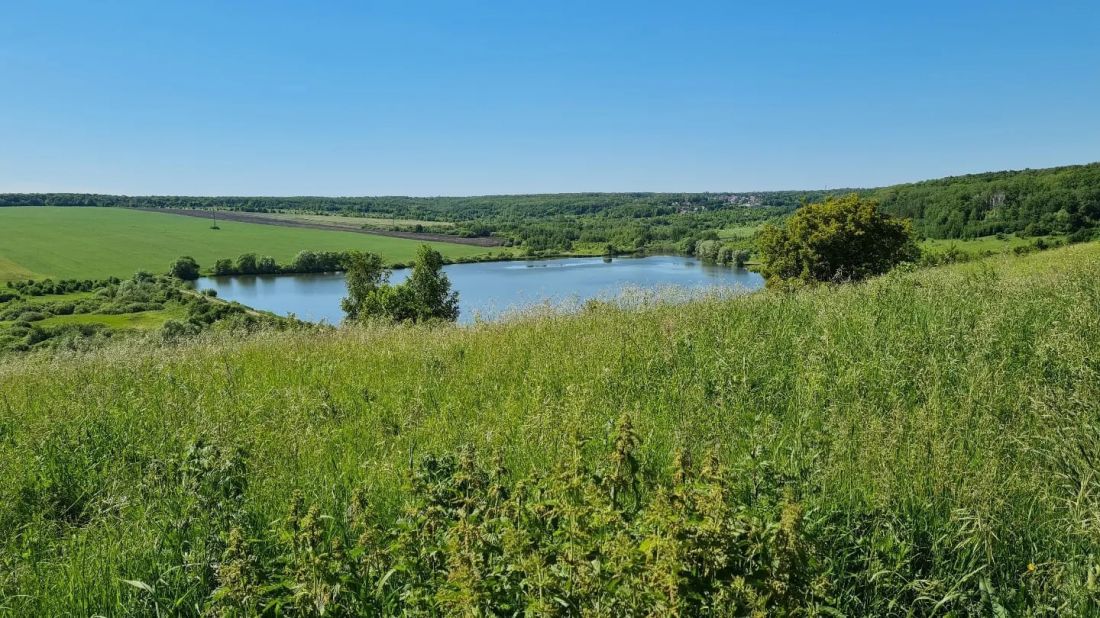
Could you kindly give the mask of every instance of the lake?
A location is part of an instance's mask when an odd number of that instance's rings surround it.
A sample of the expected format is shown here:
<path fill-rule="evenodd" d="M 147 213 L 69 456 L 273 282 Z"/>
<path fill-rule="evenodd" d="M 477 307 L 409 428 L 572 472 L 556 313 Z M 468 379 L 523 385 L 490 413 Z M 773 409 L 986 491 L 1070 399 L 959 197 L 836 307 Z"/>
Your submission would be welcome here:
<path fill-rule="evenodd" d="M 718 291 L 754 290 L 763 286 L 763 277 L 743 268 L 706 264 L 695 258 L 671 256 L 649 256 L 645 257 L 586 258 L 493 262 L 449 265 L 443 268 L 460 297 L 460 322 L 467 323 L 479 319 L 493 319 L 509 312 L 540 304 L 569 309 L 591 299 L 607 299 L 658 294 L 682 296 Z M 298 319 L 336 324 L 343 318 L 339 300 L 347 294 L 342 273 L 293 275 L 205 277 L 195 282 L 199 290 L 214 289 L 220 298 L 282 315 L 294 314 Z M 410 269 L 393 271 L 389 282 L 398 284 L 406 279 Z"/>

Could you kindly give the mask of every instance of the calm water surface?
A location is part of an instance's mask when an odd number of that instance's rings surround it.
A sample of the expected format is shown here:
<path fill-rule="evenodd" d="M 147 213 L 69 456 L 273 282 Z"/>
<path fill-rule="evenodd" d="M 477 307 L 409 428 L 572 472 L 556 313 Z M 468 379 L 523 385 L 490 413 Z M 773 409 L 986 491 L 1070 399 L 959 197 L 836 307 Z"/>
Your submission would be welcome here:
<path fill-rule="evenodd" d="M 670 256 L 650 256 L 641 258 L 568 258 L 549 260 L 497 262 L 448 265 L 444 269 L 460 299 L 460 322 L 472 322 L 475 318 L 492 319 L 506 312 L 544 303 L 560 307 L 568 307 L 594 298 L 613 298 L 635 290 L 651 291 L 672 288 L 692 295 L 719 289 L 739 288 L 752 291 L 763 286 L 762 276 L 744 269 L 706 264 L 694 258 Z M 195 282 L 199 290 L 214 289 L 221 298 L 282 315 L 293 314 L 300 319 L 338 324 L 343 318 L 339 300 L 347 294 L 342 273 L 297 275 L 205 277 Z M 409 268 L 392 272 L 390 283 L 398 283 L 408 278 Z"/>

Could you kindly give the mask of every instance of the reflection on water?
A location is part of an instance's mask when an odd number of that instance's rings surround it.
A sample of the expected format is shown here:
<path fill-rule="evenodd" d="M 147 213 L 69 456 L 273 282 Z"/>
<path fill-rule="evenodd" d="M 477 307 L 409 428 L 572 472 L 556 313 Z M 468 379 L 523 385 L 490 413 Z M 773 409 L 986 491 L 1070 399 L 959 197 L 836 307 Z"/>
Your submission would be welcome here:
<path fill-rule="evenodd" d="M 491 319 L 509 311 L 544 303 L 557 307 L 567 307 L 597 298 L 611 298 L 635 291 L 650 291 L 673 288 L 683 294 L 696 294 L 715 289 L 756 289 L 763 286 L 762 276 L 744 269 L 705 264 L 693 258 L 670 256 L 650 256 L 642 258 L 568 258 L 551 260 L 448 265 L 444 268 L 460 298 L 460 322 L 472 322 L 474 318 Z M 200 290 L 215 289 L 219 297 L 283 315 L 293 314 L 301 319 L 337 324 L 342 320 L 339 300 L 347 294 L 342 273 L 262 276 L 205 277 L 195 283 Z M 397 284 L 407 278 L 409 269 L 393 271 L 390 281 Z"/>

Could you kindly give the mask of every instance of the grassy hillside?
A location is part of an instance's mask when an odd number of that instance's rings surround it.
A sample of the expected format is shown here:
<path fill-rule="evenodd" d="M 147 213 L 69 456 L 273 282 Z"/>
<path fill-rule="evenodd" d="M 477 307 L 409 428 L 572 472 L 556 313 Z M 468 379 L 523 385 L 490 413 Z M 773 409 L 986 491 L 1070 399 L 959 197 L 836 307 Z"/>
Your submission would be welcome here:
<path fill-rule="evenodd" d="M 456 533 L 426 563 L 442 570 L 435 584 L 418 582 L 408 567 L 370 567 L 372 556 L 350 548 L 371 546 L 352 524 L 364 509 L 386 531 L 412 488 L 407 475 L 415 460 L 470 444 L 497 455 L 511 479 L 556 469 L 579 453 L 598 467 L 616 449 L 614 420 L 628 414 L 640 442 L 638 463 L 654 484 L 667 481 L 677 448 L 704 460 L 711 450 L 730 472 L 730 501 L 747 517 L 780 500 L 802 512 L 798 539 L 791 539 L 789 510 L 761 539 L 798 540 L 804 561 L 771 563 L 774 570 L 810 571 L 817 600 L 848 615 L 1021 615 L 1091 615 L 1100 610 L 1100 476 L 1100 277 L 1100 244 L 1092 243 L 1030 255 L 892 275 L 868 283 L 782 295 L 770 293 L 629 312 L 600 305 L 581 315 L 432 330 L 408 327 L 270 333 L 243 340 L 217 335 L 173 348 L 136 342 L 72 357 L 27 356 L 0 361 L 0 611 L 19 615 L 190 613 L 286 591 L 300 603 L 350 603 L 348 589 L 366 596 L 428 589 L 428 596 L 394 596 L 392 602 L 442 607 L 467 597 L 445 596 L 480 572 L 479 562 L 462 562 L 479 524 L 463 515 Z M 542 580 L 590 578 L 598 584 L 622 563 L 637 564 L 642 579 L 685 555 L 657 555 L 651 545 L 586 546 L 571 535 L 564 550 L 586 556 L 564 575 L 549 564 Z M 573 591 L 548 606 L 560 613 L 600 601 Z M 646 580 L 675 596 L 681 571 L 669 580 Z M 479 591 L 513 580 L 483 579 Z M 575 434 L 592 440 L 577 448 Z"/>
<path fill-rule="evenodd" d="M 419 241 L 334 231 L 293 228 L 221 221 L 218 230 L 210 229 L 210 220 L 112 208 L 32 207 L 0 208 L 0 282 L 19 279 L 66 278 L 101 278 L 109 276 L 127 276 L 139 270 L 163 272 L 170 262 L 181 255 L 192 255 L 205 268 L 211 267 L 216 259 L 236 256 L 248 252 L 275 257 L 279 263 L 289 262 L 301 250 L 324 251 L 362 250 L 378 252 L 389 262 L 411 261 Z M 434 247 L 448 257 L 456 258 L 485 252 L 484 248 L 434 242 Z"/>

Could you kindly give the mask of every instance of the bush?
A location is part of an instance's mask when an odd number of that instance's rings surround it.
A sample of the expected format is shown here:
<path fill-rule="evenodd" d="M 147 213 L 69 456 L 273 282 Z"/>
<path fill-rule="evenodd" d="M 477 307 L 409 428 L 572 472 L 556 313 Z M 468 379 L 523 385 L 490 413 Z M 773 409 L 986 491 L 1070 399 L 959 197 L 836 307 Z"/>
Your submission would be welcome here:
<path fill-rule="evenodd" d="M 172 263 L 169 270 L 169 274 L 181 280 L 194 280 L 198 278 L 200 273 L 200 269 L 198 264 L 194 259 L 189 256 L 182 256 Z"/>
<path fill-rule="evenodd" d="M 1090 240 L 1094 237 L 1096 230 L 1089 228 L 1082 228 L 1072 232 L 1067 238 L 1068 243 L 1075 243 L 1086 242 Z"/>
<path fill-rule="evenodd" d="M 193 336 L 201 331 L 201 326 L 195 324 L 174 319 L 169 319 L 164 323 L 159 332 L 162 339 L 166 341 L 172 342 Z"/>
<path fill-rule="evenodd" d="M 239 274 L 256 274 L 258 269 L 257 258 L 254 253 L 246 253 L 238 257 L 236 264 L 236 269 Z"/>
<path fill-rule="evenodd" d="M 879 212 L 877 202 L 852 194 L 842 198 L 829 198 L 824 202 L 805 205 L 780 227 L 768 225 L 761 232 L 758 240 L 762 261 L 762 272 L 770 285 L 785 281 L 814 282 L 836 282 L 856 280 L 884 273 L 901 262 L 914 260 L 920 255 L 908 221 L 898 220 Z"/>
<path fill-rule="evenodd" d="M 233 263 L 233 261 L 227 258 L 217 259 L 214 268 L 213 273 L 220 276 L 236 274 L 237 271 Z"/>

